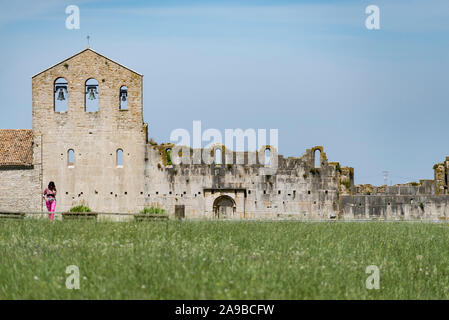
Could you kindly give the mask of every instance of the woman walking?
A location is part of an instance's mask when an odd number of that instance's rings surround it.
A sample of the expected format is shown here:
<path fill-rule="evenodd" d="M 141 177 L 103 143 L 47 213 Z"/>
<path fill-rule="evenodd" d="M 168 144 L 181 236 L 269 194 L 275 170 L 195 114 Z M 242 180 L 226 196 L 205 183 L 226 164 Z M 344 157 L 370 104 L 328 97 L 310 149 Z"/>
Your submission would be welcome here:
<path fill-rule="evenodd" d="M 46 201 L 46 205 L 49 213 L 49 219 L 50 221 L 54 219 L 54 213 L 56 205 L 56 193 L 57 193 L 55 185 L 53 181 L 52 180 L 49 184 L 47 189 L 45 189 L 43 196 L 44 197 Z"/>

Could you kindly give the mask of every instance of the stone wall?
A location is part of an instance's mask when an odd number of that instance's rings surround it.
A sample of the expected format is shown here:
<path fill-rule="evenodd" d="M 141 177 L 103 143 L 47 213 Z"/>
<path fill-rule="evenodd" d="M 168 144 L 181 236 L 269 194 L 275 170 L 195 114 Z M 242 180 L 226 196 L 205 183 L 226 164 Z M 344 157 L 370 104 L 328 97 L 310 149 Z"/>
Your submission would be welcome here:
<path fill-rule="evenodd" d="M 446 157 L 444 162 L 439 163 L 435 164 L 433 168 L 434 170 L 434 176 L 435 182 L 436 194 L 442 194 L 440 195 L 449 194 L 449 186 L 448 182 L 449 170 L 449 157 Z"/>
<path fill-rule="evenodd" d="M 0 169 L 0 212 L 16 212 L 23 211 L 21 212 L 40 211 L 42 206 L 41 196 L 41 185 L 39 177 L 39 171 L 35 168 L 18 168 L 14 169 L 10 168 L 8 169 Z"/>
<path fill-rule="evenodd" d="M 439 220 L 448 218 L 449 211 L 449 196 L 445 195 L 447 188 L 447 168 L 449 168 L 449 159 L 447 156 L 445 161 L 434 166 L 435 176 L 435 180 L 419 180 L 419 182 L 412 182 L 390 186 L 385 185 L 379 186 L 374 186 L 370 184 L 357 185 L 353 187 L 352 195 L 345 195 L 341 197 L 341 207 L 342 217 L 349 220 L 354 219 L 374 219 L 397 220 Z"/>
<path fill-rule="evenodd" d="M 353 196 L 341 196 L 341 204 L 343 213 L 342 217 L 347 220 L 358 219 L 369 219 L 400 220 L 430 220 L 447 219 L 449 216 L 449 196 L 425 195 L 357 195 Z"/>
<path fill-rule="evenodd" d="M 260 164 L 249 164 L 247 160 L 251 153 L 243 153 L 244 164 L 235 164 L 238 153 L 232 152 L 233 162 L 226 161 L 225 155 L 222 164 L 195 164 L 191 162 L 187 164 L 167 164 L 165 148 L 157 145 L 148 145 L 145 175 L 145 186 L 146 206 L 155 206 L 164 208 L 173 216 L 176 205 L 183 205 L 185 209 L 185 216 L 189 218 L 214 218 L 216 214 L 214 210 L 214 204 L 220 197 L 227 196 L 235 202 L 235 211 L 231 218 L 250 218 L 248 219 L 291 217 L 306 219 L 311 218 L 315 219 L 326 218 L 338 214 L 338 179 L 335 165 L 328 164 L 325 153 L 321 152 L 320 165 L 317 169 L 314 165 L 314 149 L 307 150 L 301 158 L 285 158 L 275 155 L 278 160 L 277 170 L 267 171 L 267 166 Z M 192 156 L 197 151 L 187 149 Z"/>
<path fill-rule="evenodd" d="M 33 144 L 33 166 L 29 167 L 4 167 L 0 168 L 0 212 L 35 212 L 42 211 L 45 205 L 42 196 L 43 193 L 41 175 L 41 142 L 39 138 L 35 138 Z"/>
<path fill-rule="evenodd" d="M 379 186 L 374 186 L 370 184 L 356 185 L 354 188 L 357 195 L 436 195 L 436 188 L 435 184 L 433 180 L 421 180 L 420 183 L 413 183 L 401 184 L 390 186 L 385 185 Z"/>

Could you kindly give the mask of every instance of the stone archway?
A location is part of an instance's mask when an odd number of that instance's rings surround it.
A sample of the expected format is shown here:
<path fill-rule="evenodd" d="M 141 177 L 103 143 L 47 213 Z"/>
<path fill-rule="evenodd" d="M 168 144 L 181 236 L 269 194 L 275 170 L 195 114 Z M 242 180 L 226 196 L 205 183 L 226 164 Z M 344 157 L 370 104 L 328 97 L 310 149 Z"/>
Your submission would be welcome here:
<path fill-rule="evenodd" d="M 213 208 L 214 212 L 216 218 L 223 219 L 230 218 L 234 215 L 236 210 L 236 206 L 235 202 L 231 197 L 226 195 L 222 195 L 215 200 L 213 204 Z"/>

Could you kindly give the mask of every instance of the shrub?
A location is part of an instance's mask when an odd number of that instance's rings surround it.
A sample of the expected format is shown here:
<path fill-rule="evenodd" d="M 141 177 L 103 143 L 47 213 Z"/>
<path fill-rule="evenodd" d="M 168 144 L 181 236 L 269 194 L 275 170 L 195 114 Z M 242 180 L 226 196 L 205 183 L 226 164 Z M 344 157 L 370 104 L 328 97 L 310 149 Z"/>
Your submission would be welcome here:
<path fill-rule="evenodd" d="M 349 191 L 350 187 L 350 181 L 346 180 L 342 181 L 341 180 L 341 184 L 345 186 L 347 190 L 348 189 Z"/>
<path fill-rule="evenodd" d="M 167 165 L 172 165 L 171 156 L 171 149 L 167 149 L 166 152 L 166 161 Z"/>
<path fill-rule="evenodd" d="M 424 211 L 424 204 L 421 202 L 420 201 L 419 206 L 421 209 L 422 210 Z"/>
<path fill-rule="evenodd" d="M 166 214 L 166 211 L 164 209 L 156 207 L 145 207 L 144 209 L 140 211 L 140 214 Z"/>
<path fill-rule="evenodd" d="M 91 212 L 91 209 L 88 207 L 84 205 L 77 205 L 79 206 L 72 207 L 70 210 L 70 212 Z"/>
<path fill-rule="evenodd" d="M 337 163 L 336 167 L 336 171 L 340 173 L 341 175 L 342 171 L 341 167 L 339 163 Z"/>

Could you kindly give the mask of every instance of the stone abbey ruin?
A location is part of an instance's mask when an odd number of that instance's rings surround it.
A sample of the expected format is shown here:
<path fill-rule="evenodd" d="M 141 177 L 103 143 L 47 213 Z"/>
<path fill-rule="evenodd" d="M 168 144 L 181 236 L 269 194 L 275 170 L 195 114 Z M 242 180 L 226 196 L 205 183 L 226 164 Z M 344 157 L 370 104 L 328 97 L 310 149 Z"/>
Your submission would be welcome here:
<path fill-rule="evenodd" d="M 222 145 L 211 148 L 212 163 L 176 163 L 170 158 L 187 153 L 194 154 L 195 150 L 185 148 L 178 152 L 172 144 L 159 144 L 148 140 L 148 127 L 143 121 L 142 75 L 119 64 L 87 48 L 77 54 L 32 77 L 32 130 L 0 130 L 0 212 L 45 212 L 46 208 L 41 194 L 49 181 L 54 181 L 58 189 L 57 211 L 63 212 L 82 202 L 98 213 L 137 213 L 145 207 L 159 207 L 165 209 L 169 215 L 188 218 L 269 219 L 287 218 L 308 219 L 385 219 L 390 220 L 445 219 L 449 216 L 448 187 L 449 157 L 434 166 L 434 179 L 393 186 L 354 185 L 354 168 L 340 166 L 339 162 L 329 162 L 321 145 L 306 150 L 302 156 L 285 158 L 268 146 L 253 154 L 245 152 L 241 156 L 246 159 L 251 156 L 260 157 L 268 148 L 271 158 L 277 161 L 277 169 L 270 171 L 269 163 L 236 164 L 237 153 L 225 149 Z M 64 101 L 66 110 L 59 110 Z M 216 152 L 221 156 L 217 162 Z"/>

